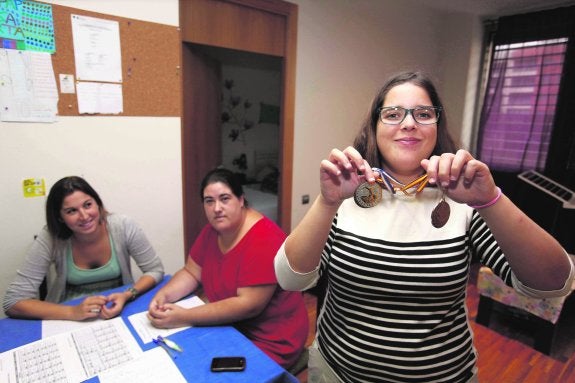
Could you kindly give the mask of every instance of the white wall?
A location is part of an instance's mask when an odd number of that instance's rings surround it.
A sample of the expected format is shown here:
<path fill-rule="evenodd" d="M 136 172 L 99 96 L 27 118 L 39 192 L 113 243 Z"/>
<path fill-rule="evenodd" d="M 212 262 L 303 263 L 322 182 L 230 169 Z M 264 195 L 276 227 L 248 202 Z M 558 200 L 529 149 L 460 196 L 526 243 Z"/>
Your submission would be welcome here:
<path fill-rule="evenodd" d="M 449 130 L 462 147 L 471 150 L 472 128 L 474 115 L 475 101 L 477 96 L 480 73 L 480 65 L 482 58 L 482 24 L 478 18 L 463 14 L 454 14 L 442 19 L 440 43 L 438 47 L 441 53 L 438 65 L 441 69 L 442 100 L 448 111 Z"/>
<path fill-rule="evenodd" d="M 153 22 L 170 25 L 179 26 L 179 0 L 42 0 L 42 2 L 59 5 L 96 12 L 145 21 Z"/>
<path fill-rule="evenodd" d="M 464 101 L 472 100 L 472 95 L 466 97 L 469 67 L 474 65 L 470 56 L 473 39 L 477 39 L 478 20 L 461 14 L 447 14 L 425 8 L 422 0 L 353 0 L 332 0 L 328 2 L 312 0 L 292 0 L 299 6 L 298 27 L 294 147 L 292 215 L 292 228 L 300 221 L 310 205 L 301 205 L 301 196 L 308 193 L 313 201 L 319 192 L 318 178 L 320 161 L 327 156 L 332 148 L 343 148 L 350 145 L 375 93 L 389 75 L 405 69 L 424 70 L 436 78 L 439 91 L 448 110 L 450 129 L 458 139 L 461 135 Z"/>
<path fill-rule="evenodd" d="M 184 264 L 183 238 L 181 150 L 180 118 L 113 117 L 82 116 L 78 117 L 60 117 L 55 124 L 0 123 L 0 229 L 0 297 L 4 296 L 5 289 L 14 276 L 34 236 L 45 223 L 44 211 L 45 197 L 23 198 L 22 181 L 28 178 L 45 178 L 47 190 L 61 177 L 69 175 L 83 175 L 100 194 L 108 210 L 132 216 L 141 225 L 163 261 L 168 273 L 172 274 Z M 61 0 L 52 3 L 93 11 L 178 26 L 178 0 L 125 0 L 71 1 Z"/>

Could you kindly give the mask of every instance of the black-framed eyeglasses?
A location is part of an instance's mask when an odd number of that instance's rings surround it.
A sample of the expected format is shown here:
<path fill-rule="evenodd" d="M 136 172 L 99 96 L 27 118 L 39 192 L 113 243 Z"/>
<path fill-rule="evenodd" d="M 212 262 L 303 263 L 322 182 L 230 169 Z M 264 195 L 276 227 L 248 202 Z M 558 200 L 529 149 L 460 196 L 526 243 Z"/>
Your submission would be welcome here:
<path fill-rule="evenodd" d="M 409 113 L 417 123 L 425 125 L 434 124 L 438 122 L 440 117 L 441 109 L 442 108 L 430 106 L 419 106 L 415 108 L 409 109 L 397 106 L 393 106 L 389 107 L 382 107 L 378 109 L 380 119 L 383 123 L 391 125 L 396 125 L 401 123 L 405 118 Z"/>

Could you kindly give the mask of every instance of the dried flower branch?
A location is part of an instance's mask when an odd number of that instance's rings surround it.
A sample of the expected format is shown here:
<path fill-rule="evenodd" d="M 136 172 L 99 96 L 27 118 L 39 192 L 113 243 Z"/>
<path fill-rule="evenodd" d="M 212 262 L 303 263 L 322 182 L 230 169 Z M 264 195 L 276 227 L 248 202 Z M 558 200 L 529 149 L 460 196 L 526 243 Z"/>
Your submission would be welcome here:
<path fill-rule="evenodd" d="M 253 120 L 249 119 L 247 115 L 252 105 L 252 103 L 247 99 L 242 101 L 242 97 L 234 94 L 233 89 L 235 85 L 233 80 L 227 78 L 224 82 L 224 91 L 222 95 L 223 103 L 223 110 L 221 116 L 222 123 L 228 123 L 236 125 L 237 127 L 232 128 L 228 136 L 233 142 L 237 141 L 240 137 L 245 144 L 245 132 L 253 128 L 255 124 Z"/>

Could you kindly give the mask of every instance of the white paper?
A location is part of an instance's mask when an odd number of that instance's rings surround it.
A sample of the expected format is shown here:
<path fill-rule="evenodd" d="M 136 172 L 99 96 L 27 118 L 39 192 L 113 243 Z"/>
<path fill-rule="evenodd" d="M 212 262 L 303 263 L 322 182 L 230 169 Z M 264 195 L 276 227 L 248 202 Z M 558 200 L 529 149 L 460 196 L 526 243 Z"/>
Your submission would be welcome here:
<path fill-rule="evenodd" d="M 10 49 L 0 49 L 0 120 L 4 121 L 27 122 L 56 122 L 58 95 L 55 81 L 50 53 L 30 51 L 22 51 Z"/>
<path fill-rule="evenodd" d="M 84 328 L 92 326 L 94 323 L 104 321 L 100 318 L 88 321 L 81 321 L 59 320 L 42 320 L 42 338 L 46 338 L 63 333 L 66 333 L 78 330 Z"/>
<path fill-rule="evenodd" d="M 147 316 L 147 310 L 130 316 L 128 318 L 133 327 L 144 344 L 149 343 L 159 336 L 165 337 L 191 327 L 190 326 L 168 329 L 158 329 L 151 324 Z M 189 298 L 176 302 L 177 305 L 186 308 L 196 307 L 205 304 L 197 295 Z"/>
<path fill-rule="evenodd" d="M 77 90 L 78 108 L 80 114 L 118 114 L 123 112 L 122 84 L 99 83 L 91 82 L 77 82 Z"/>
<path fill-rule="evenodd" d="M 161 347 L 157 347 L 143 353 L 141 357 L 133 361 L 113 369 L 99 374 L 98 378 L 101 383 L 124 383 L 128 382 L 149 383 L 167 382 L 174 383 L 185 383 L 186 381 L 182 374 L 167 353 Z"/>
<path fill-rule="evenodd" d="M 60 335 L 48 339 L 32 343 L 0 354 L 0 382 L 38 382 L 42 381 L 65 382 L 78 382 L 86 379 L 86 375 L 80 360 L 75 351 L 73 343 L 68 335 Z"/>
<path fill-rule="evenodd" d="M 60 92 L 64 94 L 74 94 L 75 92 L 74 79 L 74 75 L 70 74 L 59 74 L 60 86 Z"/>
<path fill-rule="evenodd" d="M 143 354 L 138 344 L 121 318 L 116 318 L 95 323 L 91 326 L 67 333 L 43 339 L 0 354 L 0 382 L 78 382 L 88 379 L 105 371 L 136 359 Z"/>
<path fill-rule="evenodd" d="M 77 79 L 84 81 L 122 82 L 121 55 L 121 50 L 119 28 L 119 23 L 116 21 L 77 15 L 71 15 L 74 51 Z"/>

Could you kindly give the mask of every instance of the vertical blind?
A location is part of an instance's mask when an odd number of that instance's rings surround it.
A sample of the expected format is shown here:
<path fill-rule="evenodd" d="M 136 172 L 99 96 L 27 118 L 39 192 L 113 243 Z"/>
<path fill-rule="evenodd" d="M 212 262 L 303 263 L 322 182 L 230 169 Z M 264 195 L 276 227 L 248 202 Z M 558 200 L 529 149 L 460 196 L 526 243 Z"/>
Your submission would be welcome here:
<path fill-rule="evenodd" d="M 521 171 L 529 169 L 544 170 L 551 138 L 568 40 L 567 37 L 507 44 L 495 45 L 487 86 L 481 123 L 482 131 L 479 149 L 480 158 L 494 170 L 509 171 Z"/>

